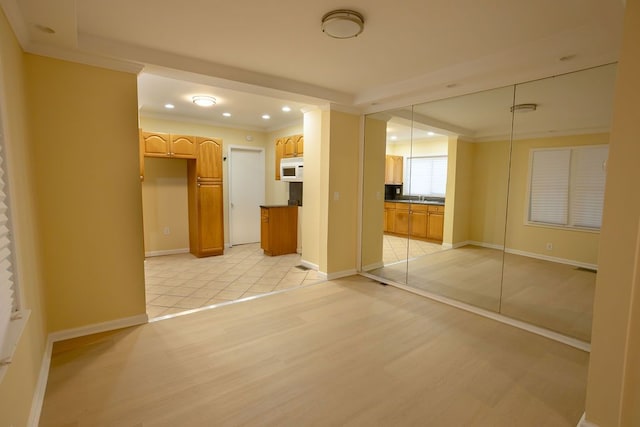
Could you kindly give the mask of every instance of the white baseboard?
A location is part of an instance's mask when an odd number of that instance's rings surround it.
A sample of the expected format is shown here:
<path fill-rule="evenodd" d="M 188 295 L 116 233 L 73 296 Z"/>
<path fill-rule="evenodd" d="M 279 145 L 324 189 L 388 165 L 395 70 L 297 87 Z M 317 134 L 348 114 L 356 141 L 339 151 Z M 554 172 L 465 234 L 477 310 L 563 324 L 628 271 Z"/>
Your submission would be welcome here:
<path fill-rule="evenodd" d="M 316 264 L 309 262 L 305 260 L 301 260 L 300 263 L 303 266 L 308 268 L 312 270 L 318 271 L 319 270 L 319 266 Z"/>
<path fill-rule="evenodd" d="M 598 267 L 597 264 L 586 263 L 574 260 L 567 259 L 556 257 L 549 256 L 540 254 L 508 248 L 504 251 L 511 254 L 524 256 L 547 261 L 564 264 L 580 267 L 597 271 Z"/>
<path fill-rule="evenodd" d="M 586 413 L 583 413 L 583 414 L 579 421 L 577 425 L 577 427 L 599 427 L 598 425 L 590 422 L 586 420 Z"/>
<path fill-rule="evenodd" d="M 79 337 L 123 328 L 148 323 L 148 317 L 146 313 L 138 315 L 100 323 L 93 324 L 77 328 L 69 329 L 51 333 L 49 336 L 53 343 L 60 341 Z"/>
<path fill-rule="evenodd" d="M 362 267 L 362 271 L 368 271 L 384 267 L 384 263 L 381 261 L 379 262 L 367 265 Z"/>
<path fill-rule="evenodd" d="M 153 251 L 145 252 L 145 257 L 152 257 L 178 254 L 189 253 L 189 248 L 184 248 L 180 249 L 165 250 L 157 251 Z"/>
<path fill-rule="evenodd" d="M 82 327 L 55 332 L 48 335 L 44 354 L 42 360 L 38 379 L 33 397 L 28 423 L 28 427 L 36 427 L 38 426 L 45 394 L 50 366 L 52 353 L 53 343 L 64 340 L 89 335 L 96 333 L 103 332 L 144 324 L 148 322 L 148 318 L 147 313 L 120 319 L 89 325 Z"/>
<path fill-rule="evenodd" d="M 342 271 L 331 273 L 321 273 L 318 275 L 324 275 L 326 276 L 325 280 L 333 280 L 354 275 L 358 273 L 357 272 L 354 268 L 349 270 Z"/>

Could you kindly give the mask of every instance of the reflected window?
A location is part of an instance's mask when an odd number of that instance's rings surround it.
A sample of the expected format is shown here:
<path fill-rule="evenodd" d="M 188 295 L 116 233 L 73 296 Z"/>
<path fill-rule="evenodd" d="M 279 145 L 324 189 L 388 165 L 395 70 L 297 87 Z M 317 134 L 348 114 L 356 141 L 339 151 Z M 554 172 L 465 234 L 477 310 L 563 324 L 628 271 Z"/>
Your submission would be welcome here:
<path fill-rule="evenodd" d="M 530 184 L 529 211 L 528 219 L 529 223 L 581 228 L 599 229 L 601 225 L 606 173 L 605 168 L 608 152 L 608 146 L 591 146 L 587 147 L 573 147 L 554 149 L 536 149 L 531 151 Z"/>
<path fill-rule="evenodd" d="M 447 170 L 447 156 L 426 156 L 422 157 L 410 157 L 406 159 L 404 182 L 410 184 L 404 188 L 404 195 L 425 196 L 444 197 L 446 192 Z"/>

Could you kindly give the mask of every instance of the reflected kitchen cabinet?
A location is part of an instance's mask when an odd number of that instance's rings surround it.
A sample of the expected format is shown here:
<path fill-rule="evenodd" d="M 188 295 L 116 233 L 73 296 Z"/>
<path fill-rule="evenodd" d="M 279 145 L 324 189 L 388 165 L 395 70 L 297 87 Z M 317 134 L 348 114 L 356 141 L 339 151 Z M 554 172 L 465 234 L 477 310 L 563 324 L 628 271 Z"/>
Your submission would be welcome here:
<path fill-rule="evenodd" d="M 403 184 L 403 156 L 386 155 L 385 160 L 385 184 Z"/>

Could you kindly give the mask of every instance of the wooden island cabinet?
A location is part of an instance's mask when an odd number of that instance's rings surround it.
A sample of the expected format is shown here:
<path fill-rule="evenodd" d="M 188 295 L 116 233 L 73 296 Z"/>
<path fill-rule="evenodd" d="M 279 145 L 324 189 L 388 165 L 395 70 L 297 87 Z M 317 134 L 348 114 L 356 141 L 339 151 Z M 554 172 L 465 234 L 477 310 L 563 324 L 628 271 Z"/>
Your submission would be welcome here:
<path fill-rule="evenodd" d="M 260 206 L 261 212 L 261 247 L 266 255 L 272 256 L 295 253 L 297 249 L 297 240 L 298 206 L 280 205 L 274 206 Z"/>

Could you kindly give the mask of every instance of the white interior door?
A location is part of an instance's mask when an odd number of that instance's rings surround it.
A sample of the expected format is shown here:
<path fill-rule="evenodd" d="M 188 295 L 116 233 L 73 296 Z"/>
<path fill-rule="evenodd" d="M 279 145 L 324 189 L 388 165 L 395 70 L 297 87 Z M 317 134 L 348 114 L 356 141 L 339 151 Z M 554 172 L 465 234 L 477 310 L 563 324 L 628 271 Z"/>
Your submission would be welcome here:
<path fill-rule="evenodd" d="M 239 147 L 230 147 L 229 156 L 229 174 L 230 178 L 229 189 L 229 211 L 230 245 L 260 242 L 260 206 L 265 200 L 265 171 L 264 150 L 259 148 Z"/>

